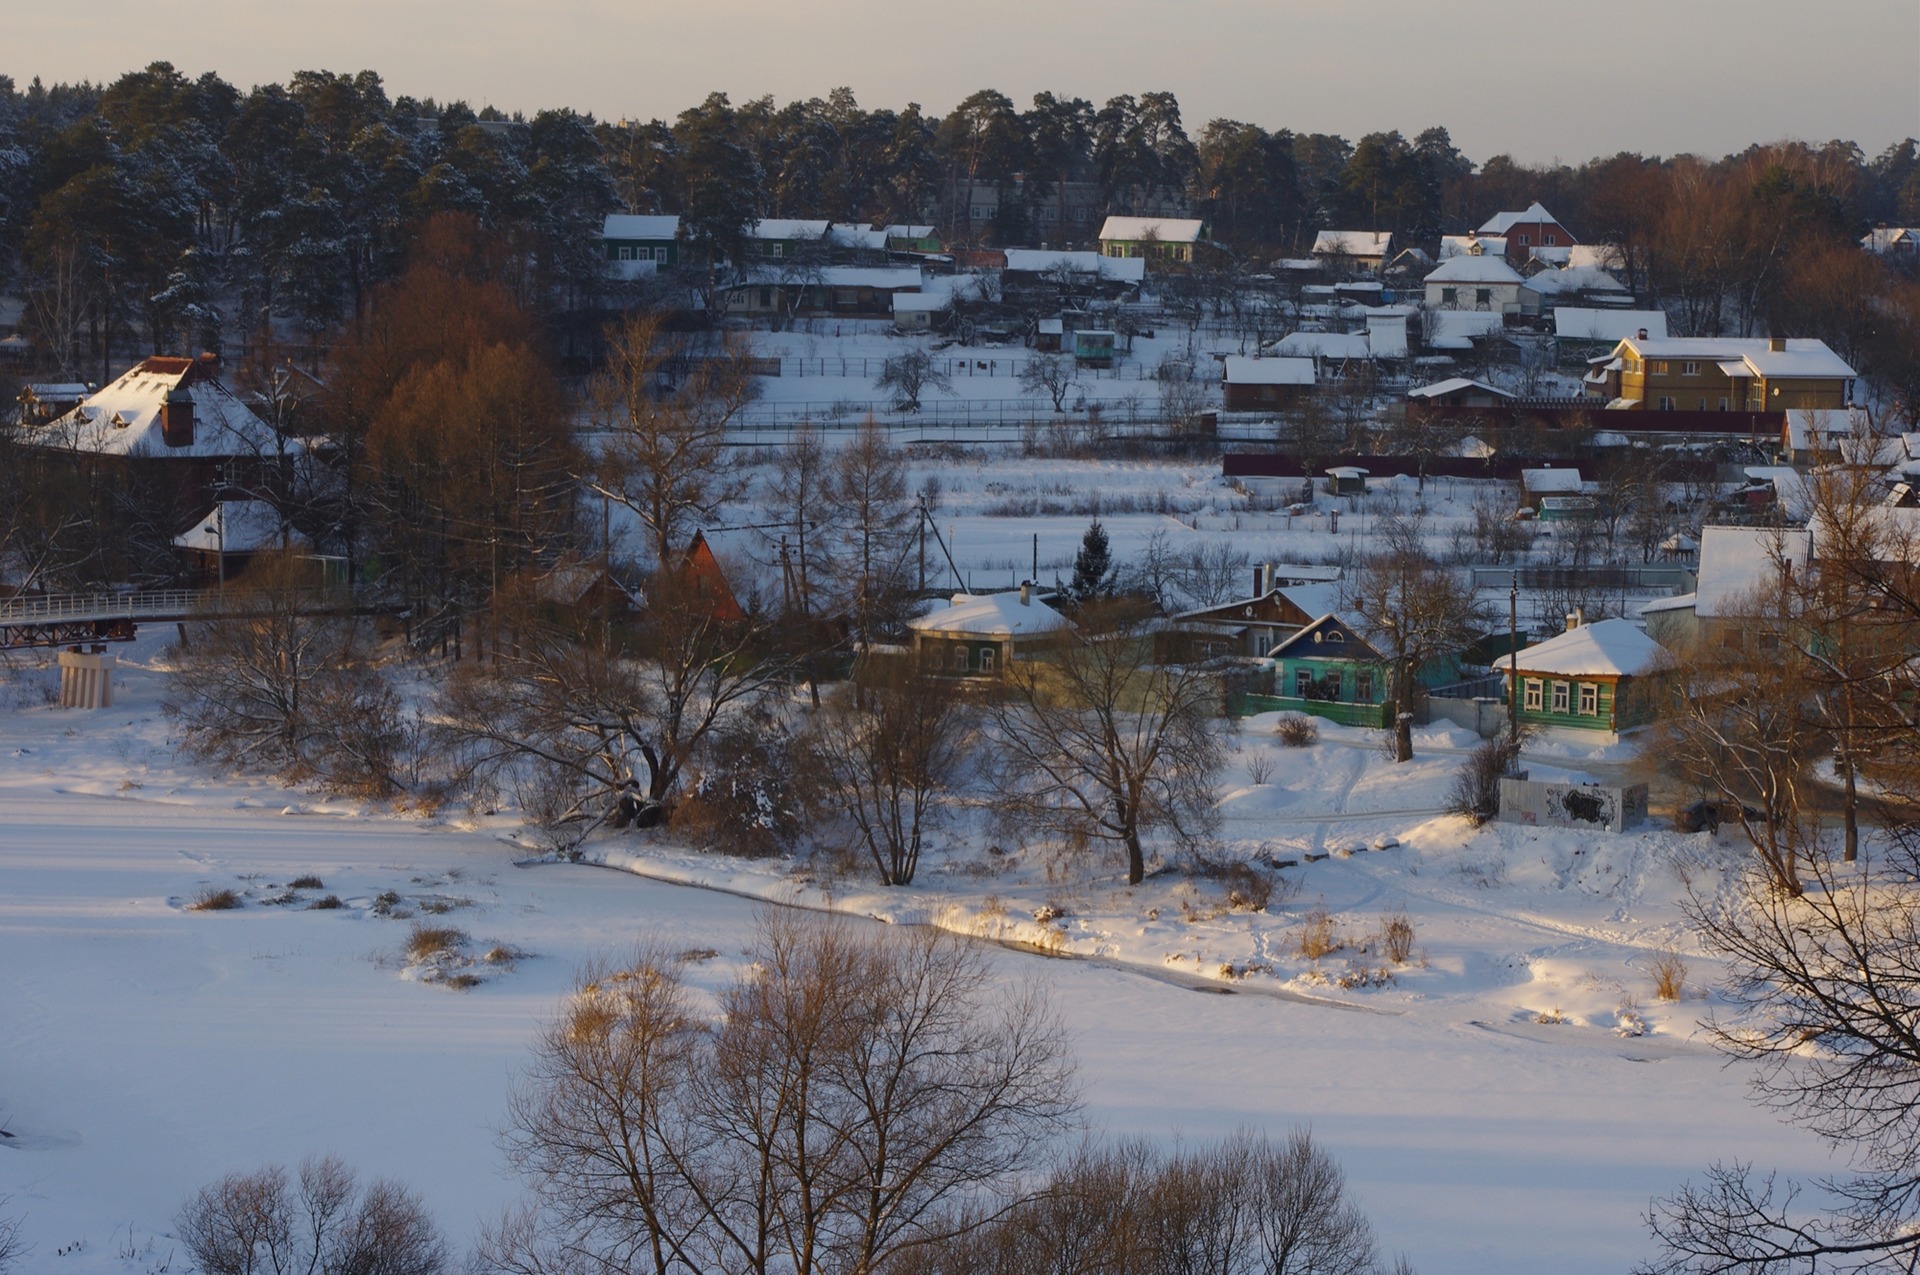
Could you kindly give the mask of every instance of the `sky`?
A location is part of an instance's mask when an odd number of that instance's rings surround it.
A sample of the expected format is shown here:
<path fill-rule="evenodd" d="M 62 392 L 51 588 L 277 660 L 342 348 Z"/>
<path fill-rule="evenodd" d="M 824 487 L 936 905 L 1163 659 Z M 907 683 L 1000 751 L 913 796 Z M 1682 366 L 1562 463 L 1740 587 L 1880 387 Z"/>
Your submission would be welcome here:
<path fill-rule="evenodd" d="M 1920 4 L 1913 0 L 1616 0 L 1604 5 L 1548 0 L 1478 0 L 1469 6 L 1416 0 L 1054 0 L 1050 5 L 984 0 L 949 6 L 856 0 L 543 0 L 178 0 L 161 10 L 129 0 L 14 5 L 0 49 L 0 71 L 17 81 L 104 80 L 160 59 L 193 76 L 209 69 L 244 88 L 306 69 L 378 71 L 391 92 L 528 112 L 565 105 L 606 118 L 668 118 L 717 90 L 739 101 L 769 93 L 783 103 L 849 85 L 867 108 L 918 103 L 941 114 L 977 88 L 996 87 L 1024 106 L 1042 88 L 1099 102 L 1117 94 L 1172 90 L 1192 135 L 1214 116 L 1356 138 L 1368 132 L 1444 125 L 1468 157 L 1575 162 L 1616 152 L 1722 154 L 1779 138 L 1856 140 L 1869 155 L 1920 130 Z"/>

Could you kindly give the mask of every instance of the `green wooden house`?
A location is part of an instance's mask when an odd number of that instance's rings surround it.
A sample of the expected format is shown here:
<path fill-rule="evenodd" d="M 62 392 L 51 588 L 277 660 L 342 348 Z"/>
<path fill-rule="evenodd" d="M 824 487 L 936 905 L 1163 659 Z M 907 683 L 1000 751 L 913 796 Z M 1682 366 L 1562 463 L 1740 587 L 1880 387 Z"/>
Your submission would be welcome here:
<path fill-rule="evenodd" d="M 1627 619 L 1615 618 L 1579 625 L 1567 632 L 1518 652 L 1510 680 L 1518 684 L 1520 723 L 1527 725 L 1570 729 L 1614 736 L 1644 725 L 1652 719 L 1655 699 L 1648 684 L 1659 673 L 1665 653 L 1661 646 Z M 1507 677 L 1510 666 L 1503 659 L 1495 670 Z"/>
<path fill-rule="evenodd" d="M 680 217 L 672 215 L 644 215 L 608 214 L 605 219 L 601 235 L 605 259 L 610 262 L 625 263 L 652 262 L 656 269 L 678 264 L 681 258 L 679 235 Z"/>
<path fill-rule="evenodd" d="M 1274 667 L 1274 695 L 1257 697 L 1248 706 L 1256 711 L 1297 711 L 1350 725 L 1381 727 L 1390 719 L 1388 701 L 1392 678 L 1388 660 L 1361 635 L 1357 626 L 1335 613 L 1318 617 L 1276 646 L 1269 655 Z"/>
<path fill-rule="evenodd" d="M 761 219 L 747 227 L 745 247 L 750 259 L 766 262 L 824 261 L 830 250 L 828 235 L 831 224 L 828 220 L 801 219 Z"/>

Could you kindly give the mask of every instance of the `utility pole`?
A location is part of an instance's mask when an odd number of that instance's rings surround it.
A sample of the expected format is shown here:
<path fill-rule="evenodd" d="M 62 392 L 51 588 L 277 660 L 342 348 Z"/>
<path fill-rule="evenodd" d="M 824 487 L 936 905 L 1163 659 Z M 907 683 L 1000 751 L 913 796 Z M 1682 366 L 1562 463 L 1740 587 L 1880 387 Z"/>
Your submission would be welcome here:
<path fill-rule="evenodd" d="M 1520 708 L 1517 672 L 1517 615 L 1518 569 L 1517 565 L 1513 570 L 1510 582 L 1509 633 L 1510 642 L 1509 659 L 1509 742 L 1517 754 L 1519 735 L 1518 713 Z"/>

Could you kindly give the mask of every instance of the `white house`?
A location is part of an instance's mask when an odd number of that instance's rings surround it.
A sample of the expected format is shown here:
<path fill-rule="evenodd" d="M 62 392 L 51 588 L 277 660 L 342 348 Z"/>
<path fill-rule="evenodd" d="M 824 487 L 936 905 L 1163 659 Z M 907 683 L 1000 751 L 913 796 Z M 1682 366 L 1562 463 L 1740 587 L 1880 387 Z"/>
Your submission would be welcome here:
<path fill-rule="evenodd" d="M 1318 232 L 1311 250 L 1314 258 L 1339 262 L 1351 262 L 1355 267 L 1375 273 L 1379 272 L 1392 254 L 1392 232 L 1341 230 L 1323 230 Z"/>
<path fill-rule="evenodd" d="M 1426 304 L 1431 309 L 1479 310 L 1500 314 L 1521 314 L 1524 305 L 1522 293 L 1527 281 L 1502 257 L 1458 255 L 1444 261 L 1425 278 Z"/>

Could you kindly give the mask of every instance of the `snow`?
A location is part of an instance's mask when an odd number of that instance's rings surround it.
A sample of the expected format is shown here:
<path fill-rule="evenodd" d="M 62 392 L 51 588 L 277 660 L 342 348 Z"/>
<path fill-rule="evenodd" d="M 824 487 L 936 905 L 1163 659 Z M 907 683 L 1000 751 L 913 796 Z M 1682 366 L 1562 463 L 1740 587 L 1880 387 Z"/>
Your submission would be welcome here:
<path fill-rule="evenodd" d="M 1652 339 L 1665 339 L 1667 332 L 1667 315 L 1662 311 L 1614 310 L 1559 306 L 1553 309 L 1555 335 L 1562 339 L 1617 342 L 1636 335 L 1644 329 Z"/>
<path fill-rule="evenodd" d="M 715 956 L 686 965 L 693 986 L 712 993 L 738 972 L 757 901 L 793 902 L 893 924 L 930 923 L 1048 947 L 1069 960 L 995 950 L 996 977 L 1046 985 L 1078 1044 L 1091 1126 L 1105 1134 L 1205 1140 L 1242 1128 L 1306 1127 L 1340 1162 L 1384 1242 L 1428 1271 L 1612 1273 L 1650 1254 L 1640 1212 L 1714 1159 L 1745 1159 L 1803 1177 L 1838 1168 L 1816 1140 L 1748 1102 L 1745 1067 L 1728 1067 L 1697 1033 L 1719 968 L 1693 947 L 1678 909 L 1688 881 L 1710 895 L 1738 856 L 1730 842 L 1654 829 L 1626 836 L 1494 826 L 1474 832 L 1439 809 L 1472 735 L 1446 727 L 1416 729 L 1416 761 L 1391 765 L 1367 733 L 1326 724 L 1316 747 L 1280 748 L 1271 715 L 1243 722 L 1220 793 L 1223 854 L 1295 861 L 1271 875 L 1299 891 L 1257 913 L 1227 911 L 1219 887 L 1170 873 L 1129 891 L 1109 863 L 1010 840 L 994 856 L 968 825 L 939 840 L 914 887 L 890 890 L 777 861 L 732 861 L 638 834 L 591 843 L 605 867 L 529 862 L 509 811 L 431 819 L 224 775 L 180 762 L 155 707 L 167 676 L 157 636 L 123 649 L 117 709 L 66 713 L 40 702 L 47 669 L 17 670 L 0 711 L 0 968 L 7 970 L 7 1031 L 0 1034 L 0 1188 L 34 1248 L 24 1269 L 126 1275 L 186 1265 L 170 1221 L 187 1192 L 225 1173 L 332 1151 L 363 1171 L 411 1182 L 463 1249 L 481 1223 L 521 1196 L 496 1146 L 510 1086 L 578 963 L 647 943 Z M 388 890 L 474 937 L 529 953 L 464 994 L 421 981 L 398 956 L 409 927 L 372 906 Z M 1416 926 L 1416 957 L 1384 986 L 1339 987 L 1351 961 L 1375 969 L 1382 958 L 1351 949 L 1314 964 L 1293 951 L 1302 912 L 1318 904 L 1357 940 L 1401 907 Z M 1645 962 L 1668 945 L 1687 953 L 1689 1000 L 1655 1002 Z M 264 903 L 299 874 L 316 873 L 345 906 L 322 912 Z M 1584 753 L 1533 748 L 1523 760 L 1538 777 L 1612 763 L 1590 744 Z M 248 896 L 237 912 L 191 913 L 182 903 L 209 886 Z M 1613 1028 L 1633 1000 L 1648 1034 L 1624 1039 Z"/>
<path fill-rule="evenodd" d="M 1373 357 L 1368 333 L 1295 332 L 1287 335 L 1270 347 L 1272 354 L 1281 358 L 1339 360 L 1367 360 Z"/>
<path fill-rule="evenodd" d="M 1701 529 L 1696 614 L 1704 619 L 1749 614 L 1748 605 L 1756 594 L 1776 581 L 1784 560 L 1797 572 L 1805 569 L 1811 556 L 1811 536 L 1806 530 L 1724 526 L 1708 526 Z"/>
<path fill-rule="evenodd" d="M 1432 310 L 1425 315 L 1426 346 L 1435 349 L 1471 349 L 1474 339 L 1497 335 L 1504 331 L 1504 322 L 1500 313 L 1487 311 L 1447 310 Z"/>
<path fill-rule="evenodd" d="M 1121 282 L 1138 284 L 1145 279 L 1146 258 L 1115 258 L 1091 251 L 1064 251 L 1008 248 L 1004 250 L 1007 270 L 1037 273 L 1059 271 L 1089 275 Z"/>
<path fill-rule="evenodd" d="M 1504 258 L 1507 246 L 1505 237 L 1476 235 L 1444 235 L 1440 243 L 1440 259 L 1445 261 L 1458 256 L 1484 255 Z"/>
<path fill-rule="evenodd" d="M 760 219 L 747 228 L 747 237 L 756 240 L 798 240 L 817 241 L 824 238 L 831 223 L 826 220 L 802 219 Z"/>
<path fill-rule="evenodd" d="M 1524 284 L 1533 291 L 1549 296 L 1570 292 L 1608 293 L 1626 295 L 1627 289 L 1609 273 L 1596 267 L 1568 267 L 1545 270 L 1526 279 Z"/>
<path fill-rule="evenodd" d="M 1479 381 L 1465 378 L 1450 378 L 1445 380 L 1417 387 L 1407 392 L 1407 398 L 1414 399 L 1437 398 L 1459 391 L 1471 389 L 1500 398 L 1511 398 L 1510 393 Z"/>
<path fill-rule="evenodd" d="M 296 440 L 284 440 L 222 384 L 208 375 L 192 359 L 152 358 L 140 362 L 62 416 L 32 431 L 31 441 L 58 439 L 58 446 L 105 455 L 212 459 L 239 456 L 297 455 L 302 449 Z M 162 410 L 171 395 L 184 393 L 192 401 L 193 441 L 186 446 L 168 447 L 162 435 Z"/>
<path fill-rule="evenodd" d="M 607 214 L 603 223 L 602 238 L 609 239 L 675 240 L 678 235 L 680 219 L 677 215 L 651 215 Z"/>
<path fill-rule="evenodd" d="M 1518 652 L 1517 662 L 1520 672 L 1572 677 L 1603 675 L 1625 676 L 1643 673 L 1656 666 L 1665 654 L 1664 649 L 1628 619 L 1612 618 L 1586 624 Z"/>
<path fill-rule="evenodd" d="M 1227 384 L 1252 385 L 1311 385 L 1315 383 L 1314 360 L 1310 357 L 1261 357 L 1230 356 L 1224 360 L 1224 378 Z"/>
<path fill-rule="evenodd" d="M 1528 492 L 1536 495 L 1544 493 L 1578 493 L 1583 489 L 1580 471 L 1576 468 L 1549 468 L 1524 468 L 1521 475 L 1523 484 Z"/>
<path fill-rule="evenodd" d="M 1069 621 L 1045 602 L 1029 596 L 1024 601 L 1020 590 L 986 595 L 954 594 L 949 606 L 910 620 L 908 625 L 918 632 L 991 636 L 1020 636 L 1061 630 L 1071 627 Z"/>
<path fill-rule="evenodd" d="M 1107 216 L 1098 237 L 1102 241 L 1134 241 L 1152 239 L 1162 243 L 1195 243 L 1199 241 L 1204 229 L 1204 222 L 1198 219 L 1116 216 Z"/>
<path fill-rule="evenodd" d="M 1557 224 L 1557 219 L 1538 202 L 1534 201 L 1525 210 L 1518 212 L 1505 211 L 1497 213 L 1478 229 L 1478 233 L 1484 235 L 1506 235 L 1513 226 L 1532 223 Z"/>
<path fill-rule="evenodd" d="M 1391 250 L 1392 232 L 1320 230 L 1310 251 L 1317 256 L 1345 256 L 1359 258 L 1382 258 Z"/>
<path fill-rule="evenodd" d="M 1858 374 L 1819 338 L 1785 338 L 1783 350 L 1772 350 L 1770 338 L 1670 337 L 1646 340 L 1632 339 L 1630 343 L 1642 359 L 1717 361 L 1731 375 L 1779 378 L 1851 378 Z"/>
<path fill-rule="evenodd" d="M 286 524 L 279 511 L 266 501 L 239 500 L 219 502 L 190 529 L 172 540 L 177 547 L 209 553 L 248 553 L 279 546 L 286 531 Z M 303 545 L 309 543 L 302 534 L 295 532 L 291 534 L 291 542 Z"/>
<path fill-rule="evenodd" d="M 1526 281 L 1503 257 L 1491 255 L 1474 256 L 1462 254 L 1447 258 L 1432 272 L 1426 276 L 1425 284 L 1520 284 Z"/>

